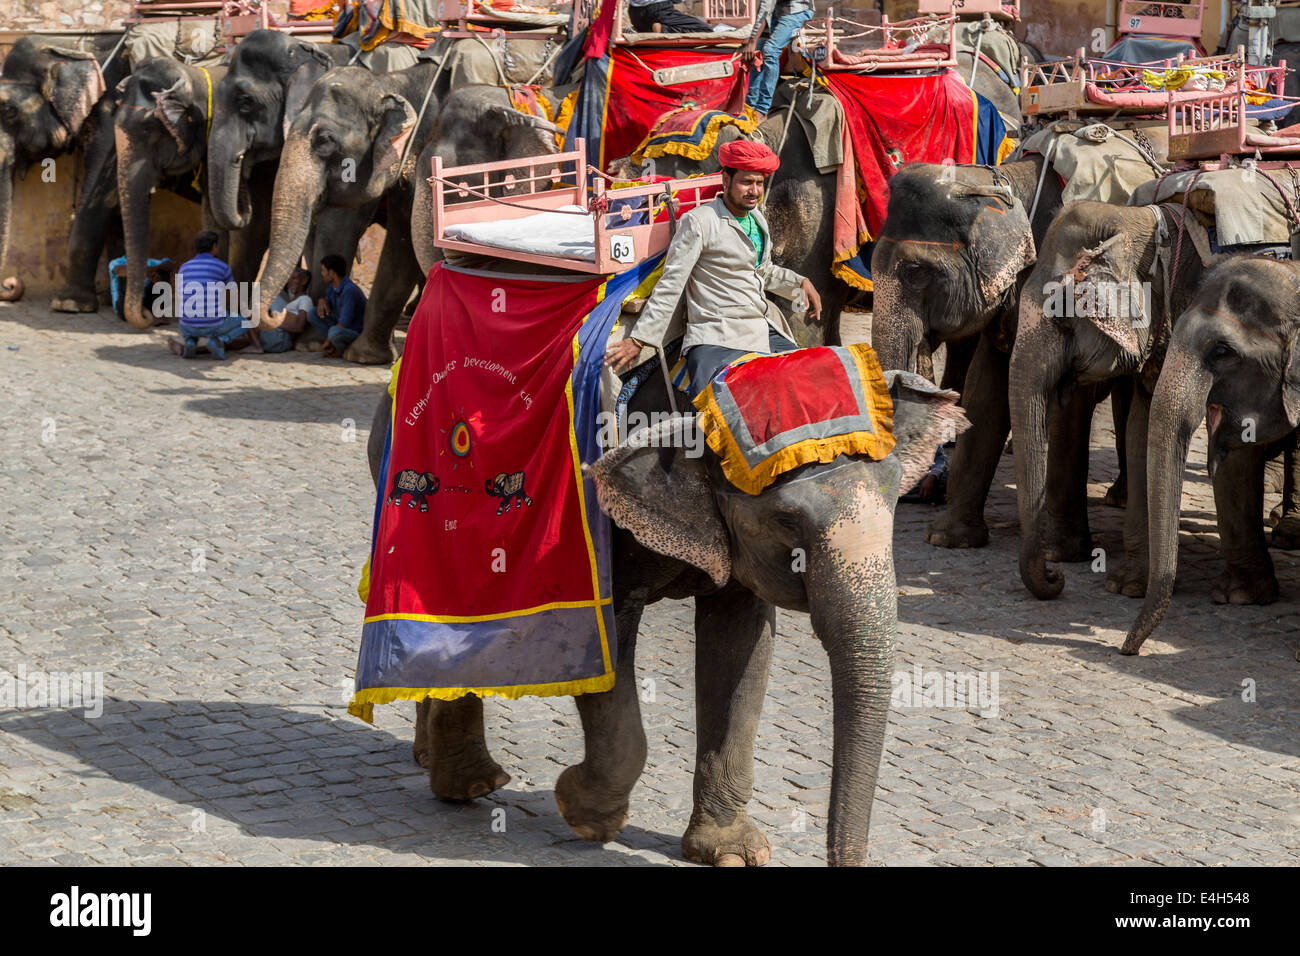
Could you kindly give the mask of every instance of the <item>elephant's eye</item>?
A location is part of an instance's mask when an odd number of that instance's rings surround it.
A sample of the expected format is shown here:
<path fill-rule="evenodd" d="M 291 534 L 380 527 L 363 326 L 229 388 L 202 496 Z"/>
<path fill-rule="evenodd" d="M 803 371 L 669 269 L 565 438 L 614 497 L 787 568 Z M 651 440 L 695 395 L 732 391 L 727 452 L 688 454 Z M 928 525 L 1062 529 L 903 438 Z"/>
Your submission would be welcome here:
<path fill-rule="evenodd" d="M 930 270 L 928 266 L 914 261 L 902 263 L 898 270 L 899 279 L 904 284 L 913 288 L 922 288 L 929 284 L 930 278 Z"/>
<path fill-rule="evenodd" d="M 18 109 L 11 104 L 4 104 L 0 109 L 0 120 L 9 125 L 15 124 L 18 119 Z"/>
<path fill-rule="evenodd" d="M 1217 342 L 1211 351 L 1209 357 L 1214 360 L 1220 360 L 1236 355 L 1235 351 L 1231 346 L 1224 342 Z"/>
<path fill-rule="evenodd" d="M 254 99 L 246 94 L 240 94 L 236 99 L 236 105 L 239 112 L 245 114 L 251 113 L 255 107 Z"/>

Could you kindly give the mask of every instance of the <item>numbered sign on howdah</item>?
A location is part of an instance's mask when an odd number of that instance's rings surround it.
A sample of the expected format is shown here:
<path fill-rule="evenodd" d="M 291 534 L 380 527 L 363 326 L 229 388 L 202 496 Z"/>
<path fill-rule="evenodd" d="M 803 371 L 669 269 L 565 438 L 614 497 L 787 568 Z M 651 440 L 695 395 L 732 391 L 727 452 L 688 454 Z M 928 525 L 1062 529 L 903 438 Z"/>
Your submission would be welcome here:
<path fill-rule="evenodd" d="M 610 258 L 619 263 L 633 263 L 635 259 L 635 248 L 633 237 L 629 235 L 612 235 L 610 239 Z"/>

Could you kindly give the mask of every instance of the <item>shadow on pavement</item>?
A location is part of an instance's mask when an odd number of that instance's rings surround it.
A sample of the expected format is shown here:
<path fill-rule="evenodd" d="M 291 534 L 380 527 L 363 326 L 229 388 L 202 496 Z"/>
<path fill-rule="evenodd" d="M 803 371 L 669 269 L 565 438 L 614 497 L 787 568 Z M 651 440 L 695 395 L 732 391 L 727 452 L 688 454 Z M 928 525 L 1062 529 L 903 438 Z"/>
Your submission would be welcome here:
<path fill-rule="evenodd" d="M 442 858 L 548 864 L 658 864 L 575 838 L 560 815 L 550 789 L 506 789 L 466 805 L 437 801 L 428 790 L 426 774 L 413 761 L 410 740 L 352 722 L 273 705 L 232 702 L 122 700 L 105 696 L 102 716 L 87 720 L 79 710 L 30 709 L 0 714 L 0 731 L 65 754 L 118 781 L 140 787 L 234 825 L 242 835 L 264 839 L 313 840 L 332 845 L 366 845 Z M 680 838 L 631 826 L 624 828 L 618 842 L 622 846 L 680 856 Z"/>

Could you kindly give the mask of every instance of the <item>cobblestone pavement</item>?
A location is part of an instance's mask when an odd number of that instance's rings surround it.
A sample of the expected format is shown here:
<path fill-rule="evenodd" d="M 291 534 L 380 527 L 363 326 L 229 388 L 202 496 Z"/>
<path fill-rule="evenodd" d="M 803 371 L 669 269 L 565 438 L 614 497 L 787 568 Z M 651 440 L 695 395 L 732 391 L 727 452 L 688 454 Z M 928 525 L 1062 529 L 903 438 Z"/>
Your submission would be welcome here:
<path fill-rule="evenodd" d="M 362 610 L 353 589 L 367 548 L 372 494 L 363 445 L 377 393 L 388 372 L 297 354 L 183 362 L 165 351 L 161 334 L 127 333 L 115 318 L 50 316 L 39 303 L 0 308 L 4 493 L 0 505 L 0 671 L 103 671 L 104 715 L 37 707 L 0 709 L 0 862 L 195 864 L 683 864 L 678 843 L 689 817 L 693 739 L 691 607 L 680 602 L 648 610 L 639 658 L 655 694 L 645 705 L 651 755 L 619 842 L 601 847 L 573 839 L 553 804 L 556 774 L 581 753 L 580 729 L 572 699 L 487 701 L 490 744 L 514 778 L 508 789 L 466 807 L 436 803 L 411 756 L 411 706 L 377 707 L 374 728 L 345 715 Z M 982 551 L 937 551 L 922 540 L 931 509 L 900 505 L 896 542 L 901 621 L 895 669 L 997 674 L 997 713 L 959 706 L 893 709 L 871 831 L 872 861 L 885 864 L 1295 863 L 1300 854 L 1298 556 L 1274 551 L 1285 599 L 1269 608 L 1214 607 L 1206 592 L 1219 567 L 1202 443 L 1189 470 L 1179 591 L 1165 623 L 1137 659 L 1115 654 L 1138 602 L 1105 594 L 1102 575 L 1072 564 L 1062 599 L 1038 603 L 1019 584 L 1012 461 L 1005 459 L 990 499 L 991 545 Z M 775 865 L 821 864 L 830 776 L 830 693 L 827 663 L 804 615 L 781 612 L 776 659 L 760 731 L 754 814 L 769 830 Z M 1098 504 L 1116 462 L 1099 414 L 1090 492 L 1097 545 L 1119 553 L 1121 513 Z"/>

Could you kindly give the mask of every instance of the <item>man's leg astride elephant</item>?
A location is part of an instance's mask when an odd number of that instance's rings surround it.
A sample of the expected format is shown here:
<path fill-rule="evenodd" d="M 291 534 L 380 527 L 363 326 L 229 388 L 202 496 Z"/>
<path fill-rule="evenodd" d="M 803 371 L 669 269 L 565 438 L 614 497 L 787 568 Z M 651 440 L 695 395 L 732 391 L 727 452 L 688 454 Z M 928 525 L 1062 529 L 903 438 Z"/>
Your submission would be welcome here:
<path fill-rule="evenodd" d="M 692 346 L 686 350 L 686 366 L 689 377 L 689 394 L 692 399 L 706 388 L 716 375 L 732 363 L 750 353 L 744 350 L 706 344 Z M 769 325 L 769 352 L 773 354 L 795 350 L 799 347 Z"/>
<path fill-rule="evenodd" d="M 772 26 L 769 38 L 760 46 L 763 60 L 761 69 L 751 73 L 746 101 L 748 105 L 764 117 L 770 110 L 777 83 L 779 78 L 781 53 L 799 31 L 815 15 L 812 9 L 778 18 Z"/>

